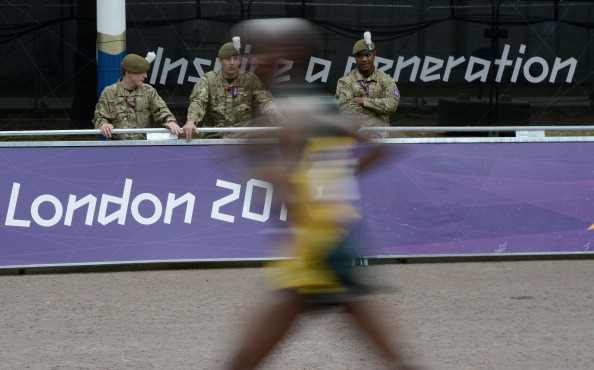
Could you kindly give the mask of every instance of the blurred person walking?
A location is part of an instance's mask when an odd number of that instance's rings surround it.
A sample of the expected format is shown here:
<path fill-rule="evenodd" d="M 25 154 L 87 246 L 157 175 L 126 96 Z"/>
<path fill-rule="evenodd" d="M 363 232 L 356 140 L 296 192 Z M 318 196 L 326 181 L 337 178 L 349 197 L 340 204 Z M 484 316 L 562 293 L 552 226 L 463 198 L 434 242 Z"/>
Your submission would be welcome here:
<path fill-rule="evenodd" d="M 372 306 L 362 298 L 370 289 L 358 281 L 354 273 L 352 248 L 359 242 L 356 236 L 361 217 L 355 203 L 359 199 L 357 175 L 369 165 L 380 158 L 384 150 L 383 146 L 366 144 L 366 138 L 358 132 L 360 123 L 356 120 L 346 119 L 338 113 L 332 99 L 321 98 L 309 85 L 301 84 L 294 79 L 292 84 L 271 87 L 279 95 L 277 103 L 286 119 L 273 134 L 258 134 L 259 138 L 266 137 L 276 139 L 277 143 L 265 148 L 259 146 L 251 151 L 251 176 L 273 183 L 275 195 L 279 193 L 288 210 L 289 219 L 286 237 L 281 241 L 282 255 L 292 258 L 271 261 L 266 268 L 267 281 L 271 291 L 268 300 L 251 320 L 229 365 L 230 369 L 255 369 L 301 314 L 322 307 L 341 307 L 354 318 L 359 328 L 369 335 L 394 369 L 412 369 L 401 357 L 399 346 L 395 343 Z M 311 54 L 315 52 L 315 31 L 310 23 L 302 19 L 247 20 L 238 26 L 239 30 L 253 37 L 251 43 L 258 62 L 256 73 L 267 73 L 261 77 L 263 81 L 272 81 L 270 74 L 279 58 L 292 61 L 295 69 L 303 71 Z"/>

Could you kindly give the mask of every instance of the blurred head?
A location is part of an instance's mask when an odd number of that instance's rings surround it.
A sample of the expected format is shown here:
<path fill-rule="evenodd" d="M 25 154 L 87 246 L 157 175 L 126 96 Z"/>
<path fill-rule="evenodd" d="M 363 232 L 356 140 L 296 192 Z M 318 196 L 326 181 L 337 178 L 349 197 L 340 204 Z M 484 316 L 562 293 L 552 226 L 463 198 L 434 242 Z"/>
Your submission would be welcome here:
<path fill-rule="evenodd" d="M 255 72 L 262 81 L 269 89 L 273 88 L 275 76 L 279 62 L 291 61 L 292 65 L 290 71 L 282 74 L 291 74 L 290 84 L 299 84 L 304 82 L 304 77 L 308 66 L 310 57 L 317 54 L 317 42 L 315 29 L 312 23 L 301 18 L 283 18 L 281 19 L 260 19 L 243 21 L 235 27 L 234 32 L 241 35 L 251 47 L 252 65 L 256 66 Z"/>

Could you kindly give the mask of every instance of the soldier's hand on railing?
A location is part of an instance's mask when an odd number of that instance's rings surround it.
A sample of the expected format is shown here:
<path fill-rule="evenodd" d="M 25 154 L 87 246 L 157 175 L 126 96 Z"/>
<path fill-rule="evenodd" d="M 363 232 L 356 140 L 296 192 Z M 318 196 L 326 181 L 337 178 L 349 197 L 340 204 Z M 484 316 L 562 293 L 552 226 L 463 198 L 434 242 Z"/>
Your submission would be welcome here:
<path fill-rule="evenodd" d="M 187 121 L 182 130 L 185 135 L 186 139 L 186 141 L 190 141 L 192 139 L 192 135 L 194 131 L 195 132 L 198 133 L 199 131 L 194 122 L 195 121 Z"/>
<path fill-rule="evenodd" d="M 174 134 L 178 135 L 183 134 L 183 131 L 175 121 L 170 121 L 168 122 L 163 124 L 163 126 L 167 128 Z"/>
<path fill-rule="evenodd" d="M 100 128 L 102 135 L 108 138 L 111 138 L 114 127 L 112 124 L 108 123 L 103 123 Z"/>

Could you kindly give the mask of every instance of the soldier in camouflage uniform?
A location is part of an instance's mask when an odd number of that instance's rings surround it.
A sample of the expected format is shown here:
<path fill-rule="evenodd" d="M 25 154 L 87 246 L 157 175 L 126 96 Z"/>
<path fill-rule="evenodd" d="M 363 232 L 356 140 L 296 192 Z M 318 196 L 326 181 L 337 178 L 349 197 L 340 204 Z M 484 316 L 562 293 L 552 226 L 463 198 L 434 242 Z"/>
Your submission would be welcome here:
<path fill-rule="evenodd" d="M 123 129 L 148 128 L 152 126 L 151 119 L 167 128 L 174 134 L 179 134 L 183 133 L 175 118 L 155 89 L 148 84 L 144 84 L 150 64 L 148 60 L 136 54 L 129 54 L 121 62 L 123 76 L 115 84 L 105 87 L 96 106 L 93 121 L 94 127 L 101 130 L 103 136 L 120 140 L 142 140 L 146 138 L 146 134 L 122 134 L 112 135 L 113 128 Z"/>
<path fill-rule="evenodd" d="M 400 94 L 395 82 L 391 77 L 375 68 L 374 61 L 376 54 L 375 45 L 371 40 L 371 36 L 367 31 L 364 38 L 355 43 L 352 54 L 355 58 L 357 67 L 338 80 L 336 95 L 341 112 L 357 116 L 361 121 L 361 127 L 376 126 L 390 126 L 390 115 L 396 111 L 400 100 Z"/>
<path fill-rule="evenodd" d="M 240 70 L 241 58 L 239 37 L 233 37 L 234 41 L 224 44 L 219 51 L 218 56 L 221 66 L 220 70 L 206 73 L 194 87 L 190 97 L 190 105 L 188 111 L 187 121 L 183 128 L 187 141 L 191 139 L 193 132 L 199 132 L 195 124 L 203 120 L 203 127 L 242 127 L 249 126 L 253 117 L 252 107 L 254 102 L 258 104 L 260 112 L 266 115 L 269 120 L 274 123 L 284 120 L 282 114 L 274 102 L 270 93 L 264 87 L 260 79 L 253 73 Z M 202 138 L 227 138 L 237 136 L 237 133 L 202 133 Z"/>

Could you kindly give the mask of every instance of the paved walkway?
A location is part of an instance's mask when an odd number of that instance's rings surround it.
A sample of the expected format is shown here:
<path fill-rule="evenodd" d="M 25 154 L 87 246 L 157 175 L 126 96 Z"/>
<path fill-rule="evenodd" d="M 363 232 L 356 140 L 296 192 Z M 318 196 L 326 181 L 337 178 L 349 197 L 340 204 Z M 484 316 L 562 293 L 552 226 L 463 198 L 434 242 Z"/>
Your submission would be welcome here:
<path fill-rule="evenodd" d="M 41 274 L 0 274 L 0 327 L 1 369 L 212 369 L 223 368 L 249 315 L 265 293 L 261 278 L 262 268 L 222 268 Z M 592 347 L 594 328 L 594 260 L 539 260 L 526 261 L 392 264 L 358 267 L 366 280 L 390 288 L 368 298 L 386 318 L 386 326 L 400 333 L 407 356 L 435 364 L 433 369 L 590 369 L 594 363 Z M 329 310 L 306 315 L 295 327 L 289 338 L 280 345 L 263 368 L 270 369 L 380 369 L 386 365 L 375 356 L 369 344 L 353 331 L 346 317 L 338 311 Z"/>

